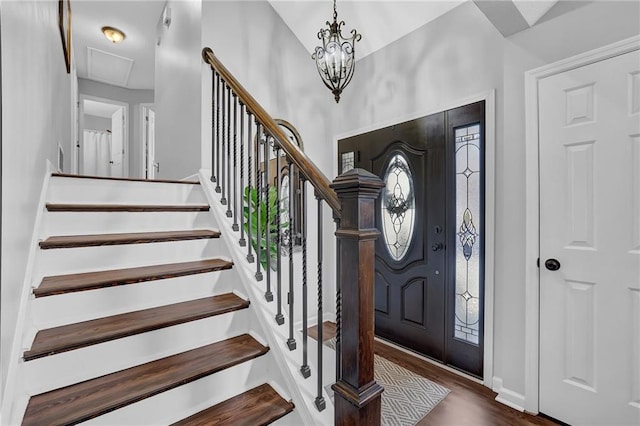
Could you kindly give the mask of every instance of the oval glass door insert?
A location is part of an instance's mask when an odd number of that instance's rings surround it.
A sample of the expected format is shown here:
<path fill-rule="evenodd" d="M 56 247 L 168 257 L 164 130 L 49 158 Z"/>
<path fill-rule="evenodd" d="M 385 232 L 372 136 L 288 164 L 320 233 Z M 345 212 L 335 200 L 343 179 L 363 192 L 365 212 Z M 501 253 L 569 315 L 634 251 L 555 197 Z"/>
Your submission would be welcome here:
<path fill-rule="evenodd" d="M 405 157 L 400 153 L 396 153 L 389 162 L 384 177 L 385 187 L 382 194 L 381 203 L 382 231 L 385 244 L 392 258 L 397 261 L 401 261 L 406 254 L 413 238 L 415 219 L 415 194 L 413 177 Z"/>

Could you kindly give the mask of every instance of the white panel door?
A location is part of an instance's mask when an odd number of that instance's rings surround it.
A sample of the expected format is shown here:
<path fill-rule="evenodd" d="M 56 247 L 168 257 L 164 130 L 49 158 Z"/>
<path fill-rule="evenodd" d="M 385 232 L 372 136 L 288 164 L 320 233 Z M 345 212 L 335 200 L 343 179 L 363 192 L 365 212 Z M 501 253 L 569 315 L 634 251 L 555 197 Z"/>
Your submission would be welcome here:
<path fill-rule="evenodd" d="M 111 159 L 110 163 L 111 167 L 111 172 L 110 176 L 115 177 L 124 177 L 124 139 L 125 135 L 124 128 L 125 123 L 124 116 L 124 108 L 120 108 L 114 112 L 112 116 L 112 132 L 111 155 Z"/>
<path fill-rule="evenodd" d="M 640 425 L 640 53 L 636 51 L 543 79 L 539 84 L 540 195 L 540 412 L 574 425 Z"/>

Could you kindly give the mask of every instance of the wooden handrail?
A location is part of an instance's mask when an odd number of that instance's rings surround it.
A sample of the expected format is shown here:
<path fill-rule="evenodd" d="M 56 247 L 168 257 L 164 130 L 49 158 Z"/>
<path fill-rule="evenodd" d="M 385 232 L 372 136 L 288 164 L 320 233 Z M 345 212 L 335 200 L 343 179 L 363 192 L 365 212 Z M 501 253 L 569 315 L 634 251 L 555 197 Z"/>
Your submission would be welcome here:
<path fill-rule="evenodd" d="M 209 47 L 205 47 L 202 52 L 203 60 L 211 66 L 220 76 L 239 98 L 239 99 L 264 127 L 269 135 L 276 139 L 286 154 L 305 177 L 314 187 L 317 192 L 333 210 L 334 216 L 341 217 L 341 205 L 335 192 L 330 186 L 330 181 L 304 153 L 288 139 L 274 119 L 264 109 L 235 78 L 217 58 Z"/>

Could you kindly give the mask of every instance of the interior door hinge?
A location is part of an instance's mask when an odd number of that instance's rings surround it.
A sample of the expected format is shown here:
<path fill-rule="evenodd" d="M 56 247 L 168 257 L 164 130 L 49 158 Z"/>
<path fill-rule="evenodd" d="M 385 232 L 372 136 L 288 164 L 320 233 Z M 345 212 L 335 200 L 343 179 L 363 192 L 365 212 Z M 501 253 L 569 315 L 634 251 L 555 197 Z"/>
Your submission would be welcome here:
<path fill-rule="evenodd" d="M 537 258 L 537 267 L 540 268 L 540 258 Z"/>

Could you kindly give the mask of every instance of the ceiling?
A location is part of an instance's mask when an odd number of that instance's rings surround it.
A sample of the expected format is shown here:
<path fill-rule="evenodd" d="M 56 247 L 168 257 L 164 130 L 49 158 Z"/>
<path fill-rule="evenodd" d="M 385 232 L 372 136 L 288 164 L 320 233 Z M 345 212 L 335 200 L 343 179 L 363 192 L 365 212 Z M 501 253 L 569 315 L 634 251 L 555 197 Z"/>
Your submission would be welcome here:
<path fill-rule="evenodd" d="M 165 4 L 164 0 L 113 1 L 109 0 L 73 0 L 72 20 L 74 53 L 77 66 L 78 77 L 90 79 L 132 89 L 154 89 L 154 63 L 156 28 Z M 346 22 L 342 32 L 346 35 L 354 28 L 364 36 L 356 46 L 358 59 L 365 57 L 444 14 L 468 0 L 341 0 L 337 3 L 338 19 Z M 311 55 L 319 43 L 317 32 L 325 26 L 325 22 L 332 19 L 333 7 L 331 0 L 267 0 Z M 555 4 L 557 0 L 473 0 L 504 37 L 532 26 Z M 101 32 L 102 26 L 112 26 L 123 30 L 128 38 L 120 44 L 110 43 Z"/>
<path fill-rule="evenodd" d="M 156 26 L 160 18 L 165 2 L 152 0 L 136 1 L 74 0 L 72 4 L 72 39 L 78 77 L 91 79 L 131 89 L 153 89 L 154 82 Z M 113 44 L 105 38 L 101 31 L 102 26 L 111 26 L 122 30 L 126 35 L 126 40 L 118 44 Z"/>
<path fill-rule="evenodd" d="M 344 20 L 343 33 L 345 37 L 354 27 L 362 36 L 362 40 L 356 44 L 356 56 L 359 60 L 380 49 L 442 15 L 465 1 L 461 0 L 440 1 L 432 0 L 397 1 L 381 0 L 366 1 L 348 0 L 339 0 L 337 4 L 338 20 Z M 320 1 L 316 0 L 269 0 L 272 6 L 304 46 L 311 54 L 319 44 L 317 33 L 322 28 L 326 28 L 325 21 L 332 20 L 333 10 L 333 5 L 331 0 Z"/>

